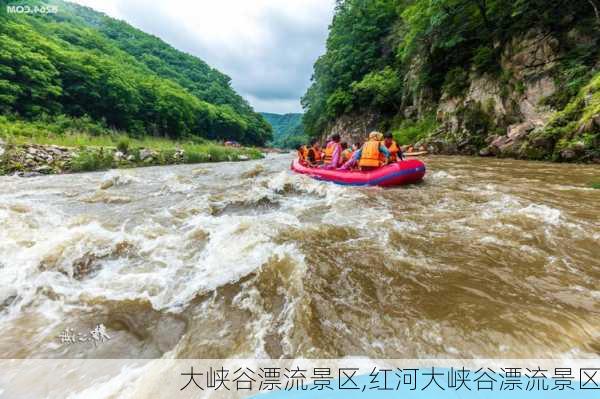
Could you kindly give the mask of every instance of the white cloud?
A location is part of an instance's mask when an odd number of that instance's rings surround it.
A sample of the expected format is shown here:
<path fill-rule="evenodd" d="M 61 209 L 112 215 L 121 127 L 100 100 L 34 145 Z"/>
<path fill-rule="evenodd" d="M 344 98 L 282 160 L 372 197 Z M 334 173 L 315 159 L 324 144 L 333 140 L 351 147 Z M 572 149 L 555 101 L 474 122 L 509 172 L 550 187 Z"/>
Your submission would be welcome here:
<path fill-rule="evenodd" d="M 210 0 L 196 1 L 176 0 L 150 3 L 144 0 L 75 0 L 76 3 L 86 5 L 123 20 L 144 31 L 155 35 L 177 48 L 197 56 L 231 77 L 233 87 L 259 111 L 284 112 L 297 112 L 301 110 L 299 99 L 308 86 L 314 61 L 323 52 L 329 24 L 333 13 L 334 0 Z"/>

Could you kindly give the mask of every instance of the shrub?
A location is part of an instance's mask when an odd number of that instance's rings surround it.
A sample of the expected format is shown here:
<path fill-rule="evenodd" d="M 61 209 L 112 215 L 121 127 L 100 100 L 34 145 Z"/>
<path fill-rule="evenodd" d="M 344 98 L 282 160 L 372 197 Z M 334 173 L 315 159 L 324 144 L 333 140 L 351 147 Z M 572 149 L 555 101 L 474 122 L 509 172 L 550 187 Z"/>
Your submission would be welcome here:
<path fill-rule="evenodd" d="M 394 107 L 399 103 L 402 89 L 402 81 L 398 74 L 391 67 L 387 67 L 380 71 L 372 72 L 364 76 L 360 82 L 355 82 L 351 84 L 352 92 L 361 106 L 371 106 L 379 108 Z"/>
<path fill-rule="evenodd" d="M 437 126 L 437 122 L 434 115 L 430 115 L 418 121 L 408 120 L 403 121 L 399 127 L 393 130 L 393 135 L 396 142 L 401 145 L 413 144 L 422 139 L 435 130 Z"/>
<path fill-rule="evenodd" d="M 446 74 L 443 88 L 446 93 L 451 97 L 460 97 L 464 95 L 469 86 L 468 72 L 462 68 L 458 67 L 452 69 Z"/>
<path fill-rule="evenodd" d="M 80 172 L 100 170 L 111 168 L 113 159 L 109 151 L 105 151 L 101 148 L 100 150 L 93 150 L 85 149 L 78 153 L 71 161 L 71 170 L 75 172 Z"/>
<path fill-rule="evenodd" d="M 174 150 L 163 150 L 158 153 L 158 160 L 160 164 L 165 165 L 173 163 L 175 158 L 176 151 Z"/>
<path fill-rule="evenodd" d="M 492 73 L 497 72 L 499 65 L 497 61 L 498 57 L 497 52 L 492 48 L 485 46 L 481 46 L 476 49 L 473 58 L 473 64 L 477 71 L 481 73 L 485 73 L 488 72 Z"/>
<path fill-rule="evenodd" d="M 192 163 L 199 163 L 209 161 L 208 154 L 198 152 L 191 150 L 186 150 L 184 154 L 184 162 L 189 164 Z"/>
<path fill-rule="evenodd" d="M 127 154 L 128 153 L 130 144 L 130 140 L 126 137 L 121 137 L 118 141 L 116 146 L 117 150 L 125 154 Z"/>

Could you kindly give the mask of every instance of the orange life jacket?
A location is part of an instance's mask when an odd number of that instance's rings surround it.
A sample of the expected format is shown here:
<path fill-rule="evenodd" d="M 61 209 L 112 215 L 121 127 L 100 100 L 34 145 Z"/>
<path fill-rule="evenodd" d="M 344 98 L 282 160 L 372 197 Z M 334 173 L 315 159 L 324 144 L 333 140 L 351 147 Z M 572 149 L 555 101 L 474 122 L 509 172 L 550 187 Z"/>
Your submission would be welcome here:
<path fill-rule="evenodd" d="M 353 152 L 352 150 L 348 149 L 345 150 L 341 152 L 343 153 L 341 154 L 342 158 L 342 162 L 344 163 L 348 161 L 348 160 L 352 158 Z"/>
<path fill-rule="evenodd" d="M 384 163 L 381 159 L 381 154 L 379 150 L 380 142 L 375 140 L 371 141 L 371 140 L 365 143 L 362 148 L 361 157 L 358 163 L 359 167 L 379 167 Z"/>
<path fill-rule="evenodd" d="M 312 146 L 309 150 L 309 151 L 312 150 L 314 155 L 314 159 L 316 163 L 317 162 L 321 161 L 322 156 L 321 155 L 321 151 L 313 147 Z M 308 156 L 308 153 L 307 154 Z"/>
<path fill-rule="evenodd" d="M 305 147 L 307 146 L 301 146 L 299 150 L 298 151 L 298 157 L 300 161 L 304 161 L 307 159 L 308 153 L 308 149 Z"/>
<path fill-rule="evenodd" d="M 341 145 L 340 144 L 333 141 L 330 141 L 327 145 L 327 146 L 324 153 L 324 164 L 328 165 L 332 163 L 333 159 L 333 154 L 337 146 Z"/>
<path fill-rule="evenodd" d="M 395 141 L 392 141 L 391 145 L 388 147 L 386 146 L 390 153 L 390 161 L 392 162 L 396 162 L 397 160 L 397 155 L 400 150 Z"/>

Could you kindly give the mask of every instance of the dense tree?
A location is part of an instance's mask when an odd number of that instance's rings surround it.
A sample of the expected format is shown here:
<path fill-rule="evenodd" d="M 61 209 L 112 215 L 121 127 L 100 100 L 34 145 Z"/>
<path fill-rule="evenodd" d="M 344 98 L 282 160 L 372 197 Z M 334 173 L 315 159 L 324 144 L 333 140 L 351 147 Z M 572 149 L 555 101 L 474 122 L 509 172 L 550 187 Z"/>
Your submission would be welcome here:
<path fill-rule="evenodd" d="M 597 14 L 600 4 L 597 0 L 566 1 L 561 0 L 338 0 L 327 40 L 326 53 L 315 62 L 311 85 L 301 101 L 305 110 L 304 123 L 308 133 L 319 136 L 327 126 L 340 115 L 368 109 L 373 109 L 392 118 L 411 102 L 417 93 L 435 103 L 443 92 L 458 94 L 466 89 L 469 73 L 501 75 L 501 52 L 512 39 L 530 32 L 556 37 L 563 57 L 557 65 L 558 73 L 562 73 L 565 79 L 556 79 L 566 86 L 568 95 L 560 101 L 566 103 L 590 78 L 590 72 L 598 61 L 600 49 L 600 19 Z M 584 40 L 573 40 L 572 37 L 588 37 Z"/>
<path fill-rule="evenodd" d="M 197 58 L 174 49 L 159 39 L 90 9 L 56 0 L 51 2 L 59 5 L 60 13 L 46 15 L 0 14 L 0 112 L 15 113 L 28 118 L 37 118 L 44 114 L 63 113 L 78 117 L 87 115 L 112 127 L 139 135 L 148 134 L 168 136 L 174 138 L 194 135 L 215 139 L 233 139 L 244 143 L 261 145 L 271 138 L 271 129 L 267 122 L 242 98 L 231 88 L 229 78 Z"/>
<path fill-rule="evenodd" d="M 306 112 L 304 118 L 306 130 L 312 134 L 319 134 L 328 121 L 343 113 L 352 111 L 357 103 L 351 89 L 351 84 L 360 80 L 368 73 L 384 67 L 393 61 L 393 54 L 385 39 L 393 29 L 397 14 L 397 0 L 356 0 L 352 1 L 338 1 L 327 41 L 327 52 L 317 60 L 314 67 L 313 84 L 301 100 Z"/>

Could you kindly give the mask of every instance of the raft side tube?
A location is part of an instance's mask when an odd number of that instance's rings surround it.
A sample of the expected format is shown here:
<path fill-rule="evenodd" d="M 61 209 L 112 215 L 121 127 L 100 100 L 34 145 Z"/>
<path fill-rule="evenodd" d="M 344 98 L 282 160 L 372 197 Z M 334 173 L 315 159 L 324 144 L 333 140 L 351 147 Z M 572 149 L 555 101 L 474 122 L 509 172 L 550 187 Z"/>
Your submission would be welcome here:
<path fill-rule="evenodd" d="M 424 163 L 416 159 L 410 159 L 393 163 L 371 171 L 350 171 L 330 170 L 318 168 L 312 168 L 302 165 L 297 159 L 292 162 L 291 168 L 294 172 L 307 175 L 317 180 L 328 181 L 343 185 L 360 186 L 377 186 L 386 187 L 409 184 L 418 182 L 422 180 L 426 172 L 426 168 Z"/>

